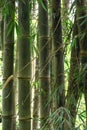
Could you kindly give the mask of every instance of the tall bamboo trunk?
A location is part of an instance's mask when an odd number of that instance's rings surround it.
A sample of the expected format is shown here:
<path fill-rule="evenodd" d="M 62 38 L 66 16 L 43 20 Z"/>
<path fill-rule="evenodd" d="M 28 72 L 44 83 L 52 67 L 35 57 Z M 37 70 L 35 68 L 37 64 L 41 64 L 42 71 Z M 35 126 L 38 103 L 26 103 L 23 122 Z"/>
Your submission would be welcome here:
<path fill-rule="evenodd" d="M 63 50 L 62 37 L 62 32 L 61 17 L 61 0 L 57 1 L 59 0 L 52 0 L 52 40 L 53 44 L 54 62 L 54 72 L 53 74 L 54 78 L 53 87 L 53 91 L 55 91 L 54 100 L 54 112 L 60 108 L 60 107 L 64 107 L 65 103 L 65 93 L 64 90 L 65 92 L 64 88 L 65 90 L 64 85 L 64 59 L 63 52 L 64 54 Z M 58 125 L 60 124 L 58 120 L 58 123 L 56 120 L 57 118 L 55 114 L 55 120 L 53 126 L 55 130 L 58 129 L 63 129 L 63 125 L 61 126 L 62 125 Z"/>
<path fill-rule="evenodd" d="M 40 112 L 41 124 L 41 128 L 43 125 L 47 125 L 48 129 L 49 127 L 46 123 L 46 121 L 49 116 L 50 109 L 49 108 L 49 77 L 50 79 L 49 74 L 49 49 L 48 34 L 48 11 L 47 0 L 42 0 L 43 3 L 45 8 L 44 9 L 41 3 L 39 3 L 39 24 L 38 22 L 39 30 L 39 53 L 40 51 L 39 56 L 39 64 L 40 62 L 39 66 L 40 68 L 39 73 L 40 89 Z"/>
<path fill-rule="evenodd" d="M 59 0 L 60 1 L 54 0 L 52 0 L 52 30 L 53 42 L 54 62 L 54 89 L 56 90 L 56 94 L 55 98 L 56 102 L 55 104 L 56 108 L 58 108 L 62 106 L 64 106 L 65 102 L 64 89 L 64 66 L 63 51 L 62 36 L 62 32 L 61 17 L 61 1 Z"/>
<path fill-rule="evenodd" d="M 3 49 L 4 50 L 3 57 L 3 83 L 8 82 L 5 80 L 7 80 L 9 76 L 13 75 L 13 71 L 14 59 L 14 25 L 13 27 L 14 19 L 15 4 L 14 0 L 13 1 L 9 0 L 7 0 L 6 3 L 6 9 L 8 10 L 8 14 L 7 12 L 5 19 L 4 17 L 5 25 L 5 35 Z M 3 86 L 2 97 L 2 130 L 15 130 L 15 108 L 14 91 L 13 80 L 11 80 L 11 82 L 10 80 L 4 88 Z M 10 29 L 9 29 L 11 25 L 12 25 L 11 31 Z"/>
<path fill-rule="evenodd" d="M 83 17 L 87 15 L 86 9 L 85 11 L 84 9 L 86 5 L 85 1 L 83 0 L 80 1 L 78 0 L 77 1 L 76 5 L 77 3 L 77 16 L 78 20 L 77 18 L 78 22 L 77 20 L 78 24 L 79 33 L 80 45 L 80 55 L 81 69 L 81 75 L 82 79 L 81 79 L 83 83 L 83 89 L 85 97 L 86 112 L 86 126 L 87 124 L 87 32 L 86 34 L 87 30 L 87 22 L 84 22 L 86 18 L 87 17 Z M 82 17 L 84 18 L 81 18 Z"/>
<path fill-rule="evenodd" d="M 2 13 L 0 9 L 0 36 L 1 34 L 0 41 L 1 44 L 0 45 L 0 50 L 2 50 L 3 37 L 3 30 L 4 28 L 3 27 L 4 23 Z"/>
<path fill-rule="evenodd" d="M 65 26 L 64 31 L 63 29 L 64 32 L 64 36 L 65 34 L 65 33 L 67 30 L 67 21 L 69 17 L 67 16 L 69 16 L 70 6 L 70 0 L 62 0 L 62 18 L 63 26 Z"/>
<path fill-rule="evenodd" d="M 35 76 L 35 80 L 34 93 L 34 100 L 33 113 L 33 130 L 37 130 L 39 126 L 39 109 L 40 111 L 39 107 L 39 103 L 40 105 L 39 100 L 39 96 L 40 98 L 39 93 L 39 86 L 37 85 L 38 83 L 39 69 L 38 70 L 39 65 L 38 67 L 39 63 L 39 59 L 37 56 L 36 63 L 36 69 L 35 73 L 36 71 Z"/>
<path fill-rule="evenodd" d="M 18 88 L 19 94 L 18 98 L 19 108 L 19 130 L 30 130 L 31 128 L 31 122 L 30 105 L 30 88 L 31 84 L 30 86 L 31 72 L 31 55 L 30 38 L 30 22 L 29 24 L 30 17 L 29 10 L 30 12 L 29 3 L 31 1 L 25 0 L 23 1 L 19 1 L 18 6 L 18 19 L 19 27 L 18 44 L 19 59 L 18 68 L 19 72 L 18 77 Z"/>
<path fill-rule="evenodd" d="M 70 112 L 72 120 L 72 126 L 70 126 L 74 128 L 75 127 L 75 123 L 77 112 L 77 106 L 78 100 L 81 95 L 81 93 L 79 87 L 79 73 L 80 67 L 79 54 L 79 50 L 80 52 L 79 47 L 79 41 L 78 37 L 76 37 L 78 34 L 78 29 L 76 21 L 76 18 L 75 18 L 73 30 L 73 41 L 75 41 L 71 44 L 74 44 L 70 46 L 72 46 L 71 52 L 70 65 L 69 79 L 68 82 L 69 82 L 68 85 L 67 96 L 66 101 L 67 99 L 66 106 L 67 108 Z M 69 127 L 68 125 L 66 129 L 68 130 L 69 128 Z"/>
<path fill-rule="evenodd" d="M 3 50 L 4 38 L 4 17 L 2 17 L 1 23 L 0 27 L 1 25 L 1 44 L 2 56 L 3 54 Z"/>
<path fill-rule="evenodd" d="M 14 82 L 13 82 L 15 89 L 15 105 L 18 106 L 18 77 L 17 79 L 18 73 L 18 59 L 19 61 L 18 54 L 18 44 L 15 45 L 15 49 L 14 62 L 15 60 L 14 67 Z M 16 115 L 19 116 L 17 115 L 18 111 L 18 107 L 16 107 Z M 18 129 L 18 123 L 16 129 L 18 130 L 17 127 Z M 16 40 L 17 40 L 17 39 L 16 38 Z M 18 121 L 18 120 L 17 119 L 17 121 Z M 17 122 L 16 121 L 16 123 L 17 123 Z"/>
<path fill-rule="evenodd" d="M 36 62 L 35 67 L 35 80 L 34 93 L 34 97 L 33 110 L 33 127 L 32 125 L 33 129 L 33 130 L 37 130 L 39 127 L 39 118 L 40 104 L 40 88 L 38 83 L 39 81 L 38 77 L 39 79 L 39 57 L 37 53 L 36 55 L 36 59 L 35 64 Z M 38 42 L 39 38 L 38 40 L 38 36 L 37 35 L 37 40 L 36 45 L 39 50 L 38 46 L 39 48 Z"/>
<path fill-rule="evenodd" d="M 32 70 L 33 70 L 32 74 L 33 76 L 33 80 L 34 84 L 33 89 L 34 90 L 33 95 L 34 96 L 33 99 L 33 112 L 32 110 L 33 115 L 32 126 L 32 130 L 37 130 L 39 126 L 39 112 L 40 108 L 39 103 L 39 96 L 40 98 L 39 93 L 39 83 L 38 85 L 39 79 L 38 80 L 39 72 L 39 64 L 38 49 L 38 43 L 39 45 L 38 38 L 38 34 L 37 30 L 38 28 L 36 22 L 33 24 L 31 25 L 35 27 L 36 27 L 33 31 L 32 29 L 32 34 L 36 34 L 34 38 L 34 41 L 32 45 L 33 47 L 32 52 L 33 50 L 32 58 L 33 56 L 34 60 L 32 64 L 33 64 Z M 37 1 L 32 1 L 33 8 L 32 9 L 32 22 L 33 20 L 38 21 L 36 20 L 37 14 L 37 10 L 36 12 L 37 8 Z M 37 35 L 36 33 L 37 31 Z"/>

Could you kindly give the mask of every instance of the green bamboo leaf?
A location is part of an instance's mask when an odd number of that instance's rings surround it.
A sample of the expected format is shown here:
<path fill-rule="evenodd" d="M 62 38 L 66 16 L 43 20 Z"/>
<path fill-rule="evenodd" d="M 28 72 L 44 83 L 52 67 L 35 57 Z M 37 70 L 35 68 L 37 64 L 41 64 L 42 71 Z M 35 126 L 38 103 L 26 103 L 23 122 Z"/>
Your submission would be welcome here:
<path fill-rule="evenodd" d="M 78 39 L 74 38 L 71 43 L 71 47 L 72 49 L 75 45 L 76 47 L 77 40 Z"/>
<path fill-rule="evenodd" d="M 17 22 L 15 20 L 14 24 L 15 30 L 16 28 L 16 33 L 19 34 L 19 27 Z"/>
<path fill-rule="evenodd" d="M 9 11 L 8 9 L 5 5 L 2 10 L 2 14 L 4 17 L 5 19 L 7 15 L 8 17 Z"/>
<path fill-rule="evenodd" d="M 42 0 L 38 0 L 44 10 L 47 11 L 47 9 L 44 4 Z"/>
<path fill-rule="evenodd" d="M 69 62 L 66 58 L 65 60 L 65 63 L 68 68 L 69 68 Z"/>
<path fill-rule="evenodd" d="M 80 116 L 84 118 L 86 118 L 86 111 L 84 111 L 80 113 Z"/>
<path fill-rule="evenodd" d="M 38 48 L 34 46 L 36 45 L 33 45 L 33 47 L 33 48 L 37 56 L 39 55 Z"/>
<path fill-rule="evenodd" d="M 78 18 L 76 19 L 79 20 L 85 18 L 87 18 L 87 15 L 83 15 L 85 16 L 81 16 Z"/>
<path fill-rule="evenodd" d="M 84 124 L 84 119 L 80 116 L 79 117 Z"/>
<path fill-rule="evenodd" d="M 14 22 L 12 21 L 10 21 L 8 25 L 7 38 L 12 31 L 14 27 Z"/>
<path fill-rule="evenodd" d="M 85 38 L 86 34 L 86 32 L 81 35 L 81 40 L 83 40 Z"/>
<path fill-rule="evenodd" d="M 87 18 L 86 18 L 82 21 L 84 22 L 81 22 L 80 26 L 84 25 L 87 21 Z"/>

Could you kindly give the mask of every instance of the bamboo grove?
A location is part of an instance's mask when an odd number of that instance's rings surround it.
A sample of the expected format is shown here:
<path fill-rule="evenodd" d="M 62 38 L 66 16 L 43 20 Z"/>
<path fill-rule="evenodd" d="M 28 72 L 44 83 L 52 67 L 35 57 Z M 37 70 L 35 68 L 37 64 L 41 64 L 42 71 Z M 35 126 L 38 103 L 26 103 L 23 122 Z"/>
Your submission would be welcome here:
<path fill-rule="evenodd" d="M 2 92 L 2 112 L 1 116 L 2 120 L 2 130 L 83 130 L 87 130 L 87 42 L 87 1 L 85 0 L 18 0 L 0 0 L 0 52 L 2 52 L 2 56 L 3 68 L 3 81 L 1 90 Z M 78 116 L 79 111 L 83 112 L 81 116 L 80 114 L 81 124 L 79 121 Z M 81 105 L 85 100 L 84 106 L 86 110 L 81 110 L 81 108 L 84 109 Z"/>

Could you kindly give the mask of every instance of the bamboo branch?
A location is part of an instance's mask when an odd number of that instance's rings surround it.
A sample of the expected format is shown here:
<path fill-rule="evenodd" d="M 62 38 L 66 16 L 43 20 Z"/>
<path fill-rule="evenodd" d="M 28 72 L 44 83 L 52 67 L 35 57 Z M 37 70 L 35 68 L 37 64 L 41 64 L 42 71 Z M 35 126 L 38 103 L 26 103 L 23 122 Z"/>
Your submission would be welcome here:
<path fill-rule="evenodd" d="M 3 89 L 5 89 L 8 83 L 12 80 L 13 80 L 14 76 L 12 75 L 10 75 L 7 79 L 3 85 Z"/>

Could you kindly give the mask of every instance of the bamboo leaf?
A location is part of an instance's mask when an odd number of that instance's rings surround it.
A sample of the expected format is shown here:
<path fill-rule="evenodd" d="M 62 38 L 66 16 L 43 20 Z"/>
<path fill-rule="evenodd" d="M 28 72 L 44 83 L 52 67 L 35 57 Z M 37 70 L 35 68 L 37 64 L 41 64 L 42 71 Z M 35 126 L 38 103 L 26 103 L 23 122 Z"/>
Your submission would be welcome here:
<path fill-rule="evenodd" d="M 33 48 L 36 53 L 37 57 L 39 54 L 38 49 L 39 48 L 35 47 L 35 45 L 33 45 Z"/>
<path fill-rule="evenodd" d="M 47 11 L 47 10 L 42 0 L 38 0 L 44 10 Z"/>
<path fill-rule="evenodd" d="M 74 0 L 74 1 L 71 6 L 70 10 L 70 14 L 73 8 L 74 8 L 76 4 L 76 0 Z"/>
<path fill-rule="evenodd" d="M 16 22 L 14 22 L 14 26 L 16 30 L 16 33 L 19 34 L 19 30 L 18 23 Z"/>
<path fill-rule="evenodd" d="M 75 45 L 76 47 L 77 40 L 78 39 L 74 38 L 71 43 L 71 47 L 72 49 Z"/>
<path fill-rule="evenodd" d="M 81 35 L 81 40 L 83 40 L 86 35 L 86 32 Z"/>
<path fill-rule="evenodd" d="M 79 20 L 87 17 L 87 15 L 83 15 L 85 16 L 81 16 L 78 18 L 76 19 Z"/>
<path fill-rule="evenodd" d="M 87 18 L 86 18 L 82 21 L 84 22 L 81 22 L 80 26 L 84 25 L 87 21 Z"/>
<path fill-rule="evenodd" d="M 2 12 L 3 17 L 4 16 L 5 19 L 9 13 L 9 11 L 7 7 L 5 7 L 7 6 L 3 7 Z"/>
<path fill-rule="evenodd" d="M 14 27 L 14 22 L 12 21 L 10 21 L 8 25 L 7 38 L 12 31 Z"/>

